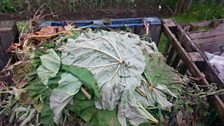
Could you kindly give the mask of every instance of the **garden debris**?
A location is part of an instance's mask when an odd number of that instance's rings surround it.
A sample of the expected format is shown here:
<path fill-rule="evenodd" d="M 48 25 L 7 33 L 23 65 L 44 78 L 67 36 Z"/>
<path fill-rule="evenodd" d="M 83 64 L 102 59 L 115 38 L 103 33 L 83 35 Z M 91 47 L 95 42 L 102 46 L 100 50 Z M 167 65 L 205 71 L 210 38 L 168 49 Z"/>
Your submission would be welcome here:
<path fill-rule="evenodd" d="M 55 36 L 61 34 L 65 32 L 62 32 L 66 30 L 62 27 L 58 27 L 54 26 L 56 27 L 52 26 L 47 26 L 49 27 L 46 27 L 37 32 L 36 32 L 32 34 L 33 33 L 29 34 L 26 34 L 24 37 L 24 39 L 34 39 L 41 42 L 44 41 L 48 41 L 46 40 L 50 39 Z"/>
<path fill-rule="evenodd" d="M 72 26 L 60 27 L 54 27 L 51 26 L 43 28 L 37 32 L 27 34 L 21 39 L 20 43 L 12 45 L 9 51 L 16 54 L 18 61 L 4 69 L 6 73 L 0 71 L 0 77 L 10 73 L 13 83 L 6 83 L 0 79 L 0 94 L 1 98 L 0 109 L 0 118 L 8 120 L 3 124 L 36 125 L 64 125 L 73 122 L 80 125 L 101 126 L 110 126 L 151 125 L 172 124 L 173 120 L 177 120 L 174 124 L 192 124 L 195 120 L 193 114 L 185 111 L 188 109 L 192 110 L 191 106 L 199 104 L 197 100 L 198 96 L 206 96 L 207 94 L 196 89 L 197 92 L 194 92 L 195 87 L 187 85 L 193 85 L 188 77 L 179 74 L 165 63 L 165 60 L 156 47 L 155 43 L 142 40 L 138 35 L 121 31 L 88 30 L 76 29 Z M 191 87 L 191 93 L 185 86 Z M 203 109 L 207 109 L 205 105 Z"/>
<path fill-rule="evenodd" d="M 223 52 L 219 54 L 221 55 L 219 55 L 213 54 L 208 52 L 205 52 L 205 54 L 207 57 L 209 61 L 212 65 L 218 72 L 222 79 L 224 80 L 224 59 Z"/>

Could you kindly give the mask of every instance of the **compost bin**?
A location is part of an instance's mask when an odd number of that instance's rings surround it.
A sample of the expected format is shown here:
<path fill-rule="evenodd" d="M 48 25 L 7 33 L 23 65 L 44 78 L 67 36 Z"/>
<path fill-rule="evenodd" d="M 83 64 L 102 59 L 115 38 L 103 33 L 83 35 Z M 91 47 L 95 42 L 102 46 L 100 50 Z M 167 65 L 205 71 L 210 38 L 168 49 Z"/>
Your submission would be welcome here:
<path fill-rule="evenodd" d="M 155 125 L 192 125 L 205 124 L 216 125 L 220 124 L 220 120 L 216 119 L 217 115 L 212 106 L 207 103 L 207 96 L 212 96 L 217 104 L 215 105 L 220 115 L 220 98 L 216 96 L 219 92 L 214 84 L 210 86 L 214 90 L 206 90 L 210 85 L 195 64 L 189 56 L 171 31 L 176 31 L 177 25 L 173 22 L 168 24 L 164 23 L 163 27 L 169 41 L 164 52 L 164 56 L 159 52 L 157 46 L 159 43 L 161 24 L 158 18 L 150 18 L 121 19 L 109 20 L 111 19 L 97 20 L 75 21 L 59 22 L 55 21 L 42 23 L 39 29 L 29 31 L 21 36 L 19 43 L 13 43 L 7 51 L 12 56 L 7 64 L 0 73 L 2 78 L 10 76 L 9 81 L 0 80 L 1 94 L 1 104 L 0 119 L 1 125 L 78 125 L 104 126 Z M 206 88 L 202 90 L 201 83 L 205 84 Z"/>

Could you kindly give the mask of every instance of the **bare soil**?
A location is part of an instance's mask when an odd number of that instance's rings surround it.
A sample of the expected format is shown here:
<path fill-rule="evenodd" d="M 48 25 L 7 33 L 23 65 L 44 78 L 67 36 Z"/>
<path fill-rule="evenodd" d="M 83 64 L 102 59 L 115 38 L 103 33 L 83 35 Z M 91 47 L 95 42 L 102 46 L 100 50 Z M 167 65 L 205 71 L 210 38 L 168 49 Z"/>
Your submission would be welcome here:
<path fill-rule="evenodd" d="M 82 20 L 93 19 L 112 18 L 120 18 L 139 17 L 148 17 L 155 16 L 160 18 L 163 17 L 168 17 L 172 16 L 171 12 L 167 9 L 166 8 L 162 8 L 160 11 L 158 7 L 157 8 L 151 9 L 110 9 L 96 10 L 77 12 L 72 12 L 58 11 L 51 13 L 47 11 L 44 12 L 44 14 L 53 14 L 45 17 L 45 20 Z M 0 20 L 27 20 L 32 18 L 35 13 L 33 10 L 33 12 L 25 11 L 19 11 L 21 12 L 4 13 L 0 13 Z"/>

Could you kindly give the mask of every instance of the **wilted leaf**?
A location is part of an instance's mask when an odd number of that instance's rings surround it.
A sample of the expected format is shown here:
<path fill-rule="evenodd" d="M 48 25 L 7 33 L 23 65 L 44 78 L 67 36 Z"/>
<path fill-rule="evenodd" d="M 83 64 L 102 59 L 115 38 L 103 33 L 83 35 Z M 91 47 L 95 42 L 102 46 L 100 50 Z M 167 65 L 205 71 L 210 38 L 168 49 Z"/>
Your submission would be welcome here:
<path fill-rule="evenodd" d="M 164 85 L 158 84 L 155 88 L 166 94 L 171 96 L 175 98 L 177 98 L 177 96 L 166 87 L 168 86 Z"/>
<path fill-rule="evenodd" d="M 20 126 L 23 126 L 30 122 L 31 122 L 32 119 L 35 115 L 35 109 L 31 109 L 28 116 L 25 118 L 27 119 L 25 119 L 21 122 Z"/>
<path fill-rule="evenodd" d="M 183 83 L 183 81 L 181 77 L 175 72 L 173 68 L 172 68 L 166 64 L 163 56 L 159 53 L 150 53 L 149 55 L 145 55 L 146 64 L 146 68 L 144 72 L 145 77 L 147 80 L 151 80 L 152 83 L 155 88 L 157 84 L 161 85 L 165 85 L 171 92 L 177 96 L 178 96 L 182 89 L 182 85 L 179 83 Z"/>
<path fill-rule="evenodd" d="M 172 106 L 172 103 L 168 101 L 166 94 L 165 94 L 159 90 L 155 88 L 153 88 L 151 94 L 156 103 L 158 103 L 160 109 L 170 111 Z"/>
<path fill-rule="evenodd" d="M 134 94 L 129 90 L 125 90 L 122 97 L 121 102 L 119 105 L 118 112 L 118 119 L 122 126 L 126 126 L 127 124 L 126 118 L 127 118 L 129 122 L 133 125 L 140 125 L 140 124 L 148 122 L 149 120 L 154 123 L 158 123 L 158 120 L 146 110 L 138 100 Z"/>
<path fill-rule="evenodd" d="M 53 49 L 49 49 L 48 52 L 48 54 L 43 54 L 45 55 L 40 56 L 41 62 L 42 64 L 38 67 L 37 72 L 38 76 L 43 84 L 47 85 L 49 79 L 55 77 L 59 70 L 60 66 L 60 58 Z"/>
<path fill-rule="evenodd" d="M 50 97 L 50 108 L 53 110 L 54 114 L 54 120 L 56 124 L 59 124 L 60 120 L 61 120 L 62 112 L 66 105 L 71 101 L 73 97 L 79 90 L 82 84 L 76 77 L 71 74 L 65 73 L 64 72 L 61 76 L 61 80 L 58 83 L 58 87 L 54 89 Z"/>
<path fill-rule="evenodd" d="M 62 65 L 62 69 L 66 71 L 67 72 L 71 73 L 72 75 L 76 77 L 81 81 L 84 86 L 85 87 L 93 94 L 94 98 L 94 100 L 98 100 L 100 96 L 100 94 L 99 87 L 98 87 L 96 79 L 95 79 L 93 74 L 88 70 L 84 68 L 81 68 L 76 66 Z"/>

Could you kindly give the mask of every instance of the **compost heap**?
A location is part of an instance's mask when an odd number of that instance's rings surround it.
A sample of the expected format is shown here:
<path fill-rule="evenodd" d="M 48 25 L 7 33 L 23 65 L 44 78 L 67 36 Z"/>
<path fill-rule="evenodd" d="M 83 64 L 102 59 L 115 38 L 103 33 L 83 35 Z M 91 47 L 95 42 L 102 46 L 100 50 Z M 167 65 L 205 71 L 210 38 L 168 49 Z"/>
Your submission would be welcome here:
<path fill-rule="evenodd" d="M 22 42 L 12 45 L 11 52 L 15 52 L 19 61 L 10 66 L 5 68 L 4 71 L 10 70 L 12 75 L 14 86 L 8 86 L 4 83 L 1 83 L 1 97 L 4 97 L 1 106 L 1 112 L 6 120 L 4 124 L 17 124 L 21 125 L 34 124 L 38 125 L 42 124 L 49 125 L 74 125 L 78 125 L 103 126 L 112 126 L 145 125 L 162 123 L 165 119 L 162 112 L 170 113 L 180 94 L 184 82 L 180 76 L 164 62 L 163 56 L 159 53 L 155 44 L 140 39 L 138 35 L 126 32 L 82 30 L 63 30 L 55 33 L 47 28 L 49 32 L 44 32 L 44 29 L 35 34 L 27 34 Z"/>

